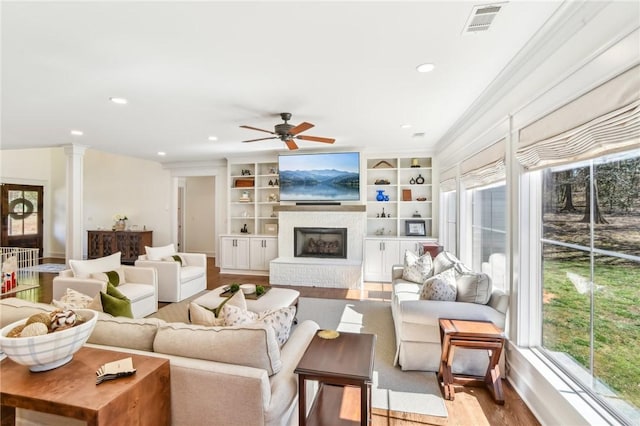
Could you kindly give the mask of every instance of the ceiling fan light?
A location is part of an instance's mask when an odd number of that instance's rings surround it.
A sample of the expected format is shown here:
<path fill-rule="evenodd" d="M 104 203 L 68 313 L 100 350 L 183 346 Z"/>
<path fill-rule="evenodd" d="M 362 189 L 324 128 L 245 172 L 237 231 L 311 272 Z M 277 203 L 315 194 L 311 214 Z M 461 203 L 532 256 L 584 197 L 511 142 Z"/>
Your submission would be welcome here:
<path fill-rule="evenodd" d="M 433 71 L 435 67 L 435 65 L 431 63 L 425 63 L 418 65 L 416 68 L 417 71 L 421 73 L 427 73 Z"/>

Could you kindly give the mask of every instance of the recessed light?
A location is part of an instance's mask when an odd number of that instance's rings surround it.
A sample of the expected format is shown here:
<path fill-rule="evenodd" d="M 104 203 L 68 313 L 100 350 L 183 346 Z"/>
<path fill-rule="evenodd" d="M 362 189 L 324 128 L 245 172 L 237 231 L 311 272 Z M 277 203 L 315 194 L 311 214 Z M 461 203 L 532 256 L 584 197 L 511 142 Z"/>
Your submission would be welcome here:
<path fill-rule="evenodd" d="M 400 127 L 403 129 L 408 129 L 412 127 L 412 125 L 410 124 L 402 124 Z"/>
<path fill-rule="evenodd" d="M 82 136 L 83 134 L 83 132 L 79 130 L 71 130 L 70 133 L 71 135 L 78 136 Z"/>
<path fill-rule="evenodd" d="M 158 154 L 156 155 L 161 156 L 166 156 L 166 152 L 161 151 L 156 153 Z"/>
<path fill-rule="evenodd" d="M 424 63 L 417 66 L 416 69 L 418 72 L 425 73 L 432 71 L 435 67 L 435 65 L 431 63 Z"/>
<path fill-rule="evenodd" d="M 425 132 L 415 132 L 417 133 L 413 133 L 412 137 L 416 138 L 420 138 L 425 137 Z"/>
<path fill-rule="evenodd" d="M 127 99 L 123 98 L 115 97 L 110 97 L 109 100 L 114 103 L 119 104 L 126 104 L 128 103 Z"/>
<path fill-rule="evenodd" d="M 219 139 L 215 136 L 209 136 L 208 139 L 210 141 L 216 141 Z"/>

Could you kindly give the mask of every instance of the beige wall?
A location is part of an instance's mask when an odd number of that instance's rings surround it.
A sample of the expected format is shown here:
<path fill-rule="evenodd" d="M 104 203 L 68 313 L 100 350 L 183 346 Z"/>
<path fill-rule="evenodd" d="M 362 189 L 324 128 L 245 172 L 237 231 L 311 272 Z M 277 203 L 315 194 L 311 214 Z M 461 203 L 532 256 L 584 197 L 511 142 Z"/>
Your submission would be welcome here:
<path fill-rule="evenodd" d="M 211 257 L 215 256 L 215 216 L 216 212 L 215 193 L 215 176 L 204 176 L 202 177 L 188 177 L 185 181 L 184 241 L 185 245 L 183 251 L 190 252 L 204 253 Z M 226 208 L 222 205 L 222 209 Z"/>

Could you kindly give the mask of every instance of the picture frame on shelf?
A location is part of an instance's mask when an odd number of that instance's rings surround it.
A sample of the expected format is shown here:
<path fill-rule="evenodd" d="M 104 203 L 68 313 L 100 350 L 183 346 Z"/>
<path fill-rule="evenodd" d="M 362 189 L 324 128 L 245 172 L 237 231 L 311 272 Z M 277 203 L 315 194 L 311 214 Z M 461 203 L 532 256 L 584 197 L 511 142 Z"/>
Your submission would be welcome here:
<path fill-rule="evenodd" d="M 406 236 L 426 236 L 426 229 L 424 220 L 405 220 L 405 232 Z"/>
<path fill-rule="evenodd" d="M 402 192 L 402 201 L 412 201 L 412 193 L 411 189 L 403 189 Z"/>
<path fill-rule="evenodd" d="M 263 226 L 263 233 L 267 235 L 277 235 L 278 233 L 278 224 L 270 223 L 265 223 Z"/>

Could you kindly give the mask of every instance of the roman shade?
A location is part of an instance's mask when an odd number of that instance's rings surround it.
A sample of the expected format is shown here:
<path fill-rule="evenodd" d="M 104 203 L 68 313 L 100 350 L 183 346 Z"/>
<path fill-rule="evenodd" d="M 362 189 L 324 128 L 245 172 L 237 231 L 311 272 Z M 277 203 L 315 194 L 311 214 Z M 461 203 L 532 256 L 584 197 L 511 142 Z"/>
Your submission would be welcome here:
<path fill-rule="evenodd" d="M 515 156 L 525 168 L 531 170 L 585 160 L 611 153 L 640 147 L 640 66 L 636 66 L 601 85 L 520 130 L 518 148 Z"/>
<path fill-rule="evenodd" d="M 460 166 L 461 176 L 461 181 L 467 189 L 491 184 L 506 179 L 505 165 L 506 137 L 491 145 L 475 154 L 471 157 L 463 161 Z"/>
<path fill-rule="evenodd" d="M 456 185 L 457 167 L 454 166 L 444 171 L 440 175 L 440 186 L 439 188 L 441 192 L 447 192 L 456 190 Z"/>

